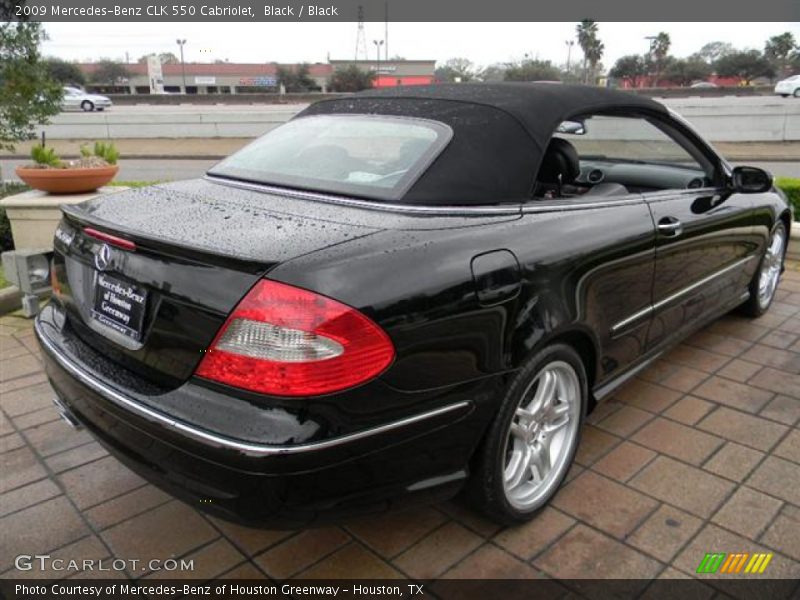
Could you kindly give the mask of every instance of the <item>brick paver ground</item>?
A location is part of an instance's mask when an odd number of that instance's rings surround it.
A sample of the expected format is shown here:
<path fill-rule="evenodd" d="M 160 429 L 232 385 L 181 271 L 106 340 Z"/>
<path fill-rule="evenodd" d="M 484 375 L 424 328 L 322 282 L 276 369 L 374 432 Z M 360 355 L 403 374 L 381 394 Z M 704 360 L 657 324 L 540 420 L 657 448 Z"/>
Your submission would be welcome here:
<path fill-rule="evenodd" d="M 590 416 L 569 482 L 531 524 L 503 529 L 455 502 L 348 521 L 337 526 L 294 532 L 248 529 L 211 518 L 157 490 L 122 466 L 85 432 L 75 432 L 60 421 L 51 403 L 52 393 L 43 374 L 30 322 L 13 315 L 0 318 L 0 453 L 0 577 L 53 576 L 39 571 L 16 572 L 12 560 L 19 553 L 76 559 L 184 557 L 194 559 L 193 577 L 274 577 L 434 578 L 577 577 L 662 578 L 689 577 L 708 551 L 774 551 L 769 573 L 774 577 L 800 579 L 800 264 L 791 264 L 769 313 L 755 322 L 730 314 L 697 333 L 623 388 Z M 157 577 L 159 573 L 115 573 L 120 577 Z"/>

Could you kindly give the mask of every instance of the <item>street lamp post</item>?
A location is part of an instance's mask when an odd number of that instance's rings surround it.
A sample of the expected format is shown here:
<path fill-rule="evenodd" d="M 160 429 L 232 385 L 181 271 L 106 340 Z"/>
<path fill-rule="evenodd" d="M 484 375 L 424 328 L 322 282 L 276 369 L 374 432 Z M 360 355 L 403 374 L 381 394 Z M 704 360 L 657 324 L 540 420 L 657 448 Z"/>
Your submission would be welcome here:
<path fill-rule="evenodd" d="M 571 51 L 574 44 L 574 40 L 569 40 L 565 41 L 565 43 L 568 49 L 566 65 L 566 70 L 569 75 L 570 70 L 571 60 Z"/>
<path fill-rule="evenodd" d="M 384 40 L 372 40 L 376 47 L 376 80 L 379 76 L 380 64 L 380 59 L 381 47 L 384 43 Z"/>
<path fill-rule="evenodd" d="M 186 86 L 186 77 L 184 57 L 184 46 L 187 41 L 186 39 L 177 39 L 176 42 L 179 46 L 180 50 L 180 54 L 182 71 L 183 93 L 185 94 L 187 93 Z"/>
<path fill-rule="evenodd" d="M 653 55 L 656 44 L 658 37 L 656 36 L 645 36 L 644 39 L 649 41 L 649 45 L 646 63 L 645 67 L 648 78 L 652 76 L 651 70 L 650 70 L 653 63 Z M 652 79 L 647 85 L 648 87 L 653 85 Z"/>

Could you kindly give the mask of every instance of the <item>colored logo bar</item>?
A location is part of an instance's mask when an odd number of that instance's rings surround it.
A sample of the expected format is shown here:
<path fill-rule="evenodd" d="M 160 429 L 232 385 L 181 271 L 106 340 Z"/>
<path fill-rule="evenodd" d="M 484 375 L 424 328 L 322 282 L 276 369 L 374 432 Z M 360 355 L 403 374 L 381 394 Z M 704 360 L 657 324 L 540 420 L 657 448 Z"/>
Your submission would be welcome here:
<path fill-rule="evenodd" d="M 773 556 L 773 553 L 706 553 L 696 571 L 698 574 L 761 574 L 765 571 Z"/>

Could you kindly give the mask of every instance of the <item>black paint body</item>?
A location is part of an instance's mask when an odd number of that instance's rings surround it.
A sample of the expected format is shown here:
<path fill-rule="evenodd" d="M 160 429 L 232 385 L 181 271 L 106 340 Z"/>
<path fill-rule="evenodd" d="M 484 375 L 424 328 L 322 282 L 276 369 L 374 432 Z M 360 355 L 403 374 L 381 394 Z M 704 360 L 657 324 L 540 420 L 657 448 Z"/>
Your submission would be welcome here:
<path fill-rule="evenodd" d="M 102 442 L 136 471 L 185 500 L 227 518 L 282 527 L 307 525 L 347 514 L 389 508 L 397 503 L 453 496 L 468 477 L 471 458 L 499 406 L 511 376 L 531 354 L 556 339 L 573 345 L 583 358 L 597 400 L 694 329 L 741 303 L 777 219 L 790 222 L 787 204 L 778 191 L 746 195 L 732 192 L 725 184 L 731 168 L 682 123 L 676 122 L 715 162 L 720 172 L 720 184 L 708 188 L 590 200 L 552 199 L 497 206 L 426 210 L 362 204 L 211 179 L 153 186 L 67 209 L 61 228 L 74 237 L 68 246 L 56 239 L 55 269 L 63 290 L 36 319 L 48 374 L 60 398 Z M 395 362 L 379 377 L 353 390 L 315 398 L 275 398 L 228 388 L 191 376 L 204 351 L 236 303 L 263 276 L 330 296 L 365 313 L 388 333 L 396 349 Z M 100 243 L 80 232 L 87 223 L 137 242 L 136 252 L 113 249 L 112 271 L 147 287 L 150 296 L 143 347 L 125 348 L 86 325 L 94 255 Z M 230 439 L 287 448 L 286 453 L 261 457 L 188 438 L 179 431 L 123 409 L 64 368 L 56 356 L 66 357 L 92 378 L 159 414 Z M 363 437 L 346 437 L 445 407 L 454 410 Z M 684 232 L 668 239 L 657 233 L 656 223 L 666 215 L 681 219 Z M 344 437 L 346 442 L 314 446 Z"/>

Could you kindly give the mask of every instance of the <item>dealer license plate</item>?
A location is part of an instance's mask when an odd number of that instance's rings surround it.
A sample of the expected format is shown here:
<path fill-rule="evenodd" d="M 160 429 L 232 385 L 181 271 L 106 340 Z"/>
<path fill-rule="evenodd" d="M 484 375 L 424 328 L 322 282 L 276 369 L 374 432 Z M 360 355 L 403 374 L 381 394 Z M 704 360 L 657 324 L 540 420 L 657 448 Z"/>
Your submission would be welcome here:
<path fill-rule="evenodd" d="M 93 319 L 113 330 L 137 342 L 141 341 L 147 296 L 147 291 L 140 286 L 98 271 L 95 278 L 95 290 L 92 314 Z"/>

